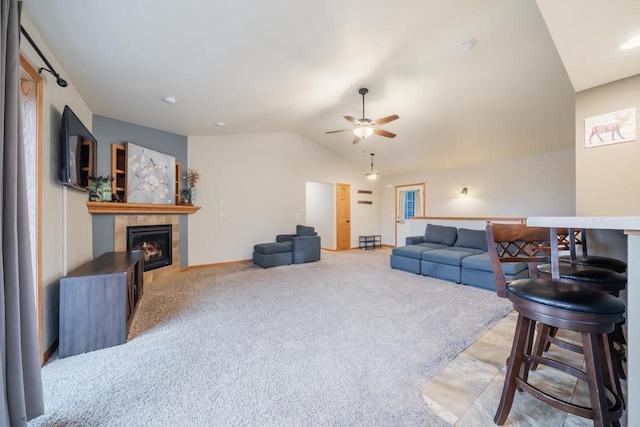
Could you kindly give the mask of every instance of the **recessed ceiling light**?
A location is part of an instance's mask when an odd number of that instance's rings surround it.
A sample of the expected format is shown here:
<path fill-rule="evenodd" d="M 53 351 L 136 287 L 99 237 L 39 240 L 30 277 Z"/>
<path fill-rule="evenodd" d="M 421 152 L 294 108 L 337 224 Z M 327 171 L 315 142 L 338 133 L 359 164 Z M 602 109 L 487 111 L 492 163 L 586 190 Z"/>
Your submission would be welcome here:
<path fill-rule="evenodd" d="M 220 121 L 221 122 L 216 122 L 215 125 L 220 127 L 224 126 L 224 122 Z"/>
<path fill-rule="evenodd" d="M 640 46 L 640 36 L 635 36 L 637 37 L 632 38 L 620 46 L 620 49 L 626 50 L 627 49 L 631 49 Z"/>
<path fill-rule="evenodd" d="M 167 103 L 174 104 L 176 103 L 176 98 L 174 97 L 167 97 L 163 98 L 163 101 Z"/>
<path fill-rule="evenodd" d="M 459 45 L 459 50 L 461 54 L 464 54 L 469 52 L 475 48 L 479 44 L 477 39 L 476 38 L 472 38 L 463 42 Z"/>

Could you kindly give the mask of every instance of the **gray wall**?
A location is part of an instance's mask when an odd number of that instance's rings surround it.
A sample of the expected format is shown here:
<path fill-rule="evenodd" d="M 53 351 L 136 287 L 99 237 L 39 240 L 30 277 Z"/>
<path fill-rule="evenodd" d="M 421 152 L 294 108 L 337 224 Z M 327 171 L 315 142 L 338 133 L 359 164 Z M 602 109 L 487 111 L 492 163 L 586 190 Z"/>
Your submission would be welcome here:
<path fill-rule="evenodd" d="M 187 148 L 187 137 L 147 127 L 121 121 L 98 115 L 93 115 L 92 133 L 97 140 L 97 165 L 96 174 L 103 176 L 110 174 L 111 170 L 111 143 L 123 144 L 128 141 L 175 157 L 177 162 L 181 163 L 182 171 L 186 171 L 188 167 Z M 101 214 L 92 216 L 93 226 L 93 258 L 97 257 L 106 252 L 113 251 L 114 215 Z M 180 267 L 188 267 L 188 215 L 180 215 Z M 186 183 L 182 182 L 183 189 Z"/>
<path fill-rule="evenodd" d="M 576 99 L 576 214 L 580 216 L 636 216 L 640 211 L 640 169 L 637 164 L 640 157 L 640 145 L 638 132 L 637 117 L 635 118 L 636 132 L 636 141 L 585 148 L 585 118 L 635 107 L 637 116 L 640 112 L 640 74 L 638 75 L 579 92 Z"/>

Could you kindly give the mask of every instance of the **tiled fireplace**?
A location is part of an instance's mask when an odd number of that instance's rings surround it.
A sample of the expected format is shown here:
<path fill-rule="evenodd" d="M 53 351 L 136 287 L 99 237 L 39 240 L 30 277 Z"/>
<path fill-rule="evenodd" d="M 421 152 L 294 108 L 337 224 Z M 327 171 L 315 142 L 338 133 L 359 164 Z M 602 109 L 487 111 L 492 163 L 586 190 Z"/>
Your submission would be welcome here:
<path fill-rule="evenodd" d="M 171 265 L 165 266 L 144 272 L 144 283 L 150 283 L 155 279 L 166 277 L 176 274 L 180 271 L 180 238 L 179 215 L 115 215 L 114 240 L 114 251 L 127 251 L 127 227 L 166 225 L 171 225 L 171 238 L 172 244 Z"/>

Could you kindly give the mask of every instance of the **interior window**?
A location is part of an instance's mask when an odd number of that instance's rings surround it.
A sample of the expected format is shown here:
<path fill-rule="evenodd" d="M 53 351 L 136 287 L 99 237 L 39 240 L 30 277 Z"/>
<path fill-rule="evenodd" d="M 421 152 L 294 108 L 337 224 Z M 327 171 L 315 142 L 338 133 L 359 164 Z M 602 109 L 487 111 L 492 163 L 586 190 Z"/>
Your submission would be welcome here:
<path fill-rule="evenodd" d="M 416 191 L 407 191 L 405 196 L 405 200 L 404 219 L 408 219 L 414 216 L 415 216 L 415 207 Z"/>

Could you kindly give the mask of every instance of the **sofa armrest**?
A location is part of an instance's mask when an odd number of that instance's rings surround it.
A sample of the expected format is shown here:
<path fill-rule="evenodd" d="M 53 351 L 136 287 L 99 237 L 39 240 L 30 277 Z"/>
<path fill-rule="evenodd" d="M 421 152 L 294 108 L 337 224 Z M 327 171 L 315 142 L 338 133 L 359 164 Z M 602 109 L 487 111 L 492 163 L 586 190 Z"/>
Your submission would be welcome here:
<path fill-rule="evenodd" d="M 282 235 L 277 235 L 276 238 L 276 242 L 287 242 L 292 241 L 295 236 L 297 235 L 293 234 L 284 234 Z"/>
<path fill-rule="evenodd" d="M 320 236 L 307 236 L 303 237 L 294 237 L 292 240 L 292 262 L 296 264 L 316 261 L 320 260 L 321 252 L 321 241 Z"/>
<path fill-rule="evenodd" d="M 425 236 L 421 235 L 419 236 L 410 236 L 406 238 L 406 245 L 416 245 L 421 243 L 424 241 L 423 238 Z"/>

